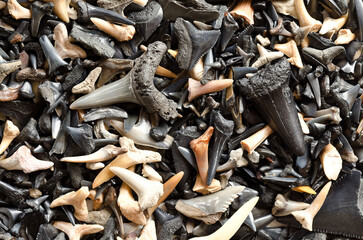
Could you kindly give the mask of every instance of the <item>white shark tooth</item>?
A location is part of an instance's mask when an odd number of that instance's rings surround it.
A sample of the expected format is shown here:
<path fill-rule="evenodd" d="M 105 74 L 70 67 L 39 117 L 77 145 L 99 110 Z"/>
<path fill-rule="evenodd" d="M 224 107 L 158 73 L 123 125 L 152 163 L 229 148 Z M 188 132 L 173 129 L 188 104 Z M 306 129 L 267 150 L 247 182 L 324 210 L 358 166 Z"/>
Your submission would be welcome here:
<path fill-rule="evenodd" d="M 102 68 L 101 67 L 97 67 L 91 71 L 88 75 L 85 80 L 80 83 L 76 85 L 72 88 L 72 93 L 77 94 L 86 94 L 91 92 L 95 90 L 95 83 L 97 80 L 102 70 Z"/>
<path fill-rule="evenodd" d="M 105 167 L 105 164 L 104 164 L 100 162 L 94 163 L 88 163 L 90 162 L 86 163 L 86 168 L 92 170 L 97 170 L 101 169 Z"/>
<path fill-rule="evenodd" d="M 25 173 L 29 173 L 41 170 L 49 169 L 49 168 L 53 167 L 54 163 L 50 161 L 45 161 L 39 160 L 32 155 L 30 150 L 27 146 L 23 145 L 11 156 L 5 159 L 1 160 L 0 161 L 0 167 L 1 167 L 7 170 L 21 170 Z"/>
<path fill-rule="evenodd" d="M 207 224 L 213 224 L 219 220 L 222 215 L 228 208 L 235 198 L 237 198 L 239 193 L 243 191 L 245 187 L 241 186 L 232 186 L 218 192 L 203 196 L 189 199 L 184 199 L 178 200 L 175 207 L 179 212 L 188 217 L 195 219 L 200 220 Z"/>
<path fill-rule="evenodd" d="M 160 183 L 155 181 L 151 181 L 144 178 L 135 173 L 132 172 L 124 168 L 116 167 L 111 167 L 110 169 L 113 173 L 119 177 L 135 191 L 138 196 L 138 200 L 140 207 L 142 211 L 148 208 L 153 206 L 157 203 L 159 198 L 163 195 L 163 185 Z"/>
<path fill-rule="evenodd" d="M 150 179 L 149 180 L 161 182 L 162 184 L 162 178 L 158 172 L 153 168 L 149 165 L 147 164 L 143 164 L 143 166 L 142 173 L 143 177 Z"/>
<path fill-rule="evenodd" d="M 310 206 L 310 204 L 302 202 L 293 201 L 286 198 L 281 194 L 277 194 L 276 198 L 275 199 L 274 207 L 272 209 L 272 214 L 275 216 L 286 216 L 290 214 L 294 211 L 304 210 Z"/>
<path fill-rule="evenodd" d="M 342 17 L 335 19 L 328 16 L 325 17 L 321 28 L 319 32 L 319 34 L 324 35 L 331 31 L 334 33 L 338 32 L 345 24 L 348 18 L 348 13 L 342 16 Z"/>
<path fill-rule="evenodd" d="M 332 144 L 327 144 L 323 149 L 319 155 L 323 168 L 324 172 L 326 176 L 329 180 L 335 180 L 337 179 L 342 168 L 342 159 L 339 152 L 337 150 Z"/>
<path fill-rule="evenodd" d="M 136 238 L 136 240 L 157 240 L 156 228 L 155 223 L 152 219 L 149 219 L 146 224 L 142 230 L 139 238 Z"/>
<path fill-rule="evenodd" d="M 0 154 L 2 154 L 8 147 L 13 140 L 14 139 L 20 134 L 20 132 L 19 128 L 15 125 L 14 125 L 12 121 L 8 120 L 5 123 L 4 131 L 3 134 L 3 138 L 0 145 Z"/>
<path fill-rule="evenodd" d="M 246 166 L 248 165 L 248 161 L 243 157 L 243 149 L 241 148 L 237 148 L 239 149 L 233 150 L 230 152 L 230 156 L 228 161 L 222 165 L 218 166 L 217 171 L 218 172 L 222 172 L 227 171 L 236 167 L 238 168 L 239 167 Z"/>
<path fill-rule="evenodd" d="M 71 223 L 67 222 L 59 221 L 55 221 L 53 224 L 54 227 L 67 234 L 69 240 L 80 240 L 82 236 L 91 234 L 99 232 L 103 230 L 104 228 L 103 226 L 95 224 L 89 225 L 84 224 L 80 224 L 72 225 Z"/>
<path fill-rule="evenodd" d="M 223 224 L 223 226 L 213 233 L 207 236 L 192 238 L 191 240 L 228 240 L 236 233 L 254 207 L 257 203 L 259 198 L 258 197 L 254 197 L 248 201 L 235 212 L 230 219 L 226 220 L 228 221 Z"/>
<path fill-rule="evenodd" d="M 31 17 L 31 10 L 24 7 L 20 5 L 17 1 L 18 0 L 9 0 L 7 4 L 8 8 L 9 14 L 13 16 L 16 20 L 21 19 L 30 19 Z"/>
<path fill-rule="evenodd" d="M 78 163 L 96 163 L 106 161 L 126 152 L 128 150 L 125 148 L 121 147 L 117 147 L 113 145 L 106 145 L 106 146 L 93 153 L 86 155 L 70 157 L 64 157 L 60 159 L 60 161 Z"/>

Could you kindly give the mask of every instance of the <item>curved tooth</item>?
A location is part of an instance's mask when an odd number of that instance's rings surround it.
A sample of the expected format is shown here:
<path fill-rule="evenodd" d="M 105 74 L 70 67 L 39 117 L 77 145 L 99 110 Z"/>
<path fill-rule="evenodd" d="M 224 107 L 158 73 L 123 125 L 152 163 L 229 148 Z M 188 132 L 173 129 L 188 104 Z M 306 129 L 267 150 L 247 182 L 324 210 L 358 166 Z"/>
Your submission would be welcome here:
<path fill-rule="evenodd" d="M 311 17 L 308 12 L 305 5 L 304 0 L 295 0 L 295 9 L 298 14 L 297 15 L 299 22 L 300 27 L 311 26 L 312 26 L 311 31 L 316 32 L 321 28 L 322 24 L 321 22 Z"/>
<path fill-rule="evenodd" d="M 254 10 L 251 6 L 251 4 L 252 0 L 246 0 L 244 1 L 239 1 L 237 5 L 235 7 L 230 13 L 234 18 L 243 18 L 251 25 L 255 24 L 254 23 L 254 17 L 253 19 L 254 14 Z"/>
<path fill-rule="evenodd" d="M 142 211 L 146 209 L 155 205 L 160 197 L 163 193 L 163 185 L 160 183 L 155 181 L 151 181 L 144 178 L 135 173 L 132 172 L 124 168 L 116 167 L 111 167 L 110 169 L 113 173 L 119 177 L 135 191 L 138 196 L 138 200 L 140 207 Z"/>
<path fill-rule="evenodd" d="M 254 197 L 248 201 L 237 210 L 232 216 L 232 217 L 225 222 L 222 227 L 221 227 L 216 231 L 214 233 L 207 236 L 201 237 L 197 237 L 190 239 L 193 240 L 211 240 L 230 239 L 235 234 L 248 216 L 249 214 L 257 203 L 259 199 L 258 197 Z"/>
<path fill-rule="evenodd" d="M 222 172 L 227 171 L 236 167 L 238 167 L 236 168 L 246 166 L 248 165 L 248 161 L 243 157 L 243 149 L 241 148 L 237 148 L 239 149 L 233 150 L 230 153 L 229 160 L 225 163 L 222 165 L 218 166 L 217 171 L 218 172 Z"/>
<path fill-rule="evenodd" d="M 93 17 L 89 19 L 102 31 L 113 37 L 117 40 L 121 42 L 123 41 L 127 41 L 131 40 L 136 32 L 136 30 L 134 26 L 128 25 L 125 26 L 119 25 L 114 24 L 99 18 Z"/>
<path fill-rule="evenodd" d="M 55 5 L 54 6 L 53 12 L 63 21 L 67 23 L 69 22 L 69 18 L 68 14 L 69 4 L 70 1 L 66 0 L 44 0 L 47 2 L 51 2 Z"/>
<path fill-rule="evenodd" d="M 191 78 L 189 78 L 188 84 L 188 92 L 189 90 L 188 100 L 189 102 L 195 99 L 204 94 L 220 91 L 232 85 L 233 83 L 233 79 L 225 79 L 209 81 L 208 83 L 203 85 L 198 81 Z"/>
<path fill-rule="evenodd" d="M 143 228 L 140 234 L 140 237 L 138 238 L 135 239 L 137 240 L 157 240 L 156 228 L 155 223 L 152 219 L 149 219 L 145 226 Z"/>
<path fill-rule="evenodd" d="M 327 144 L 322 151 L 319 156 L 326 176 L 329 180 L 335 180 L 337 179 L 342 168 L 342 159 L 339 153 L 335 147 L 331 144 Z"/>
<path fill-rule="evenodd" d="M 296 42 L 293 40 L 291 40 L 284 44 L 275 44 L 274 48 L 280 51 L 289 57 L 288 61 L 292 64 L 296 66 L 301 69 L 303 68 L 303 64 L 300 55 L 299 50 L 298 50 Z"/>
<path fill-rule="evenodd" d="M 144 163 L 148 163 L 159 162 L 161 161 L 161 155 L 157 152 L 146 150 L 137 149 L 134 145 L 134 142 L 130 139 L 126 137 L 123 137 L 119 139 L 121 147 L 128 149 L 128 151 L 118 156 L 99 173 L 94 180 L 93 184 L 93 188 L 98 186 L 115 176 L 115 175 L 110 168 L 114 167 L 118 167 L 127 168 L 133 165 Z"/>
<path fill-rule="evenodd" d="M 2 154 L 8 147 L 13 140 L 14 139 L 20 134 L 20 132 L 19 128 L 15 125 L 14 125 L 12 121 L 8 120 L 5 123 L 4 131 L 3 134 L 3 138 L 0 145 L 0 154 Z"/>
<path fill-rule="evenodd" d="M 275 131 L 268 125 L 266 125 L 266 126 L 254 134 L 247 138 L 241 141 L 242 148 L 247 151 L 250 154 L 268 137 Z"/>
<path fill-rule="evenodd" d="M 44 161 L 36 159 L 31 153 L 30 149 L 26 146 L 21 146 L 13 155 L 5 159 L 0 161 L 0 167 L 1 167 L 7 170 L 21 170 L 25 173 L 29 173 L 41 170 L 49 169 L 49 168 L 53 167 L 54 163 L 50 161 Z"/>
<path fill-rule="evenodd" d="M 80 240 L 82 236 L 91 234 L 99 232 L 103 230 L 104 228 L 103 226 L 95 224 L 91 225 L 81 224 L 72 225 L 71 223 L 60 221 L 55 221 L 53 224 L 54 227 L 65 233 L 66 233 L 70 240 Z"/>
<path fill-rule="evenodd" d="M 87 220 L 88 216 L 88 212 L 86 200 L 90 193 L 88 187 L 81 187 L 77 192 L 73 191 L 61 196 L 54 200 L 52 202 L 50 206 L 52 208 L 65 205 L 72 205 L 74 208 L 74 215 L 78 220 L 83 221 Z"/>
<path fill-rule="evenodd" d="M 8 75 L 21 67 L 21 60 L 15 60 L 13 61 L 0 63 L 0 84 L 3 81 L 6 76 L 8 76 Z"/>
<path fill-rule="evenodd" d="M 161 182 L 162 184 L 162 178 L 158 172 L 153 168 L 149 165 L 147 164 L 143 164 L 143 166 L 142 173 L 143 177 L 150 179 L 149 180 Z"/>
<path fill-rule="evenodd" d="M 329 191 L 332 183 L 330 180 L 322 189 L 314 200 L 309 207 L 304 210 L 299 211 L 295 211 L 291 213 L 295 218 L 298 221 L 302 224 L 302 227 L 310 231 L 312 231 L 313 219 L 320 209 L 324 203 L 324 202 Z"/>
<path fill-rule="evenodd" d="M 54 29 L 53 40 L 54 38 L 54 44 L 55 48 L 59 55 L 62 59 L 69 58 L 73 59 L 78 58 L 85 58 L 87 57 L 87 53 L 80 47 L 74 44 L 70 43 L 68 33 L 65 24 L 61 23 L 59 23 Z"/>
<path fill-rule="evenodd" d="M 18 3 L 17 0 L 9 0 L 7 4 L 8 8 L 9 14 L 13 16 L 16 20 L 21 19 L 30 19 L 31 17 L 31 10 L 26 8 L 25 8 Z"/>
<path fill-rule="evenodd" d="M 304 210 L 310 206 L 310 204 L 302 202 L 293 201 L 286 198 L 281 194 L 278 194 L 275 199 L 274 207 L 272 209 L 272 214 L 275 216 L 286 216 L 290 214 L 294 211 Z"/>
<path fill-rule="evenodd" d="M 96 67 L 98 68 L 93 69 L 86 78 L 85 80 L 80 83 L 76 85 L 72 88 L 72 93 L 77 94 L 87 94 L 94 91 L 95 89 L 95 83 L 97 80 L 102 70 L 102 68 L 100 67 Z"/>
<path fill-rule="evenodd" d="M 325 17 L 321 28 L 319 32 L 319 34 L 324 35 L 332 31 L 333 32 L 335 33 L 341 29 L 345 24 L 348 18 L 348 13 L 341 17 L 337 19 L 336 19 L 329 17 Z"/>

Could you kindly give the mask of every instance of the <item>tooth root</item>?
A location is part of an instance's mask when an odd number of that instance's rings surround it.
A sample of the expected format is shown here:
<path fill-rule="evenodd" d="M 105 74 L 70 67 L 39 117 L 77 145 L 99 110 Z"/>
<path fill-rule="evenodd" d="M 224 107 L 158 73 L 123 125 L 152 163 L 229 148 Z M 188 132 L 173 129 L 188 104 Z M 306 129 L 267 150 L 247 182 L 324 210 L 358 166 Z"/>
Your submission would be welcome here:
<path fill-rule="evenodd" d="M 295 0 L 295 9 L 298 14 L 297 15 L 299 22 L 300 27 L 311 26 L 312 26 L 311 31 L 316 32 L 321 28 L 322 24 L 321 22 L 311 17 L 308 12 L 306 8 L 303 0 Z"/>
<path fill-rule="evenodd" d="M 341 29 L 345 24 L 348 18 L 348 13 L 337 19 L 335 19 L 328 17 L 325 18 L 321 28 L 319 32 L 319 34 L 323 35 L 329 33 L 327 32 L 333 31 L 333 33 L 335 33 Z"/>
<path fill-rule="evenodd" d="M 267 63 L 277 59 L 283 57 L 284 54 L 283 53 L 278 51 L 274 52 L 270 52 L 265 49 L 264 47 L 259 44 L 257 44 L 258 49 L 260 57 L 259 55 L 259 57 L 252 65 L 253 68 L 258 68 L 266 64 Z"/>
<path fill-rule="evenodd" d="M 272 209 L 272 214 L 275 216 L 286 216 L 290 214 L 295 211 L 298 211 L 303 210 L 309 207 L 311 205 L 310 204 L 302 202 L 293 201 L 285 198 L 283 195 L 279 194 L 276 197 L 275 201 L 274 206 Z"/>
<path fill-rule="evenodd" d="M 107 59 L 102 61 L 101 61 L 100 65 L 98 66 L 102 68 L 102 71 L 100 75 L 98 80 L 97 85 L 98 88 L 109 82 L 111 79 L 122 72 L 132 69 L 134 62 L 133 60 L 123 59 Z"/>
<path fill-rule="evenodd" d="M 252 0 L 242 0 L 244 1 L 239 1 L 239 2 L 235 7 L 230 13 L 234 18 L 243 18 L 251 25 L 255 24 L 254 23 L 254 17 L 253 19 L 254 14 L 254 10 L 251 6 L 251 4 Z"/>
<path fill-rule="evenodd" d="M 327 144 L 324 148 L 320 154 L 320 157 L 324 171 L 324 172 L 326 176 L 329 180 L 335 180 L 337 179 L 342 168 L 342 160 L 340 155 L 336 148 L 331 144 Z"/>
<path fill-rule="evenodd" d="M 44 1 L 51 2 L 54 4 L 54 8 L 53 10 L 56 15 L 63 21 L 67 23 L 69 22 L 68 10 L 69 8 L 68 1 L 66 0 L 46 0 Z"/>
<path fill-rule="evenodd" d="M 275 131 L 268 125 L 266 125 L 266 126 L 257 132 L 246 139 L 242 140 L 241 142 L 242 148 L 248 152 L 250 154 L 268 137 Z"/>
<path fill-rule="evenodd" d="M 89 19 L 102 31 L 113 37 L 117 40 L 121 42 L 123 41 L 127 41 L 131 40 L 136 32 L 136 30 L 134 26 L 129 26 L 131 25 L 124 26 L 113 24 L 109 22 L 99 18 L 98 18 L 93 17 Z"/>
<path fill-rule="evenodd" d="M 103 230 L 104 228 L 103 226 L 95 224 L 94 225 L 90 225 L 80 224 L 72 225 L 71 223 L 59 221 L 55 221 L 53 224 L 54 227 L 66 233 L 70 240 L 80 240 L 82 236 L 91 234 L 99 232 Z"/>
<path fill-rule="evenodd" d="M 3 138 L 0 145 L 0 154 L 2 154 L 8 147 L 13 140 L 14 139 L 20 134 L 19 128 L 15 125 L 14 125 L 12 121 L 8 120 L 5 123 L 4 131 L 3 134 Z"/>
<path fill-rule="evenodd" d="M 215 92 L 222 90 L 233 84 L 233 80 L 231 79 L 225 79 L 209 81 L 207 84 L 203 85 L 198 81 L 191 78 L 190 77 L 188 82 L 189 84 L 188 89 L 189 93 L 188 100 L 189 102 L 195 99 L 204 94 Z"/>
<path fill-rule="evenodd" d="M 303 65 L 296 42 L 294 40 L 290 40 L 290 41 L 284 44 L 275 44 L 275 48 L 283 53 L 287 56 L 290 57 L 289 62 L 301 69 L 303 68 Z"/>
<path fill-rule="evenodd" d="M 11 16 L 12 15 L 16 20 L 21 19 L 30 19 L 31 17 L 31 10 L 26 8 L 25 8 L 19 4 L 16 0 L 9 0 L 7 6 L 8 6 L 8 10 Z"/>

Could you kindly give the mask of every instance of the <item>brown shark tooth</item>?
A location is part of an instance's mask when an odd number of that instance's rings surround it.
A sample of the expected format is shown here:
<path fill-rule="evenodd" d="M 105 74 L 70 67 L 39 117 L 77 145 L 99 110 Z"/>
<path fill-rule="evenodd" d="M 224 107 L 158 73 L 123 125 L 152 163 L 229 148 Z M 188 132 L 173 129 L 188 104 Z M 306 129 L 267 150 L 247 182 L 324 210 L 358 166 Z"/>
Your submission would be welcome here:
<path fill-rule="evenodd" d="M 104 228 L 103 226 L 95 224 L 91 225 L 81 224 L 72 225 L 71 223 L 60 221 L 55 221 L 53 224 L 54 227 L 66 233 L 70 240 L 81 240 L 82 236 L 91 234 L 99 232 L 103 230 Z"/>
<path fill-rule="evenodd" d="M 338 33 L 337 39 L 333 42 L 337 45 L 343 45 L 348 44 L 354 40 L 356 36 L 354 32 L 353 34 L 350 29 L 340 29 Z"/>
<path fill-rule="evenodd" d="M 73 191 L 61 196 L 54 200 L 52 202 L 50 206 L 52 208 L 65 205 L 72 205 L 74 208 L 74 216 L 80 221 L 85 221 L 88 217 L 88 211 L 87 206 L 86 199 L 89 195 L 89 191 L 88 187 L 82 187 L 77 191 Z"/>
<path fill-rule="evenodd" d="M 184 199 L 178 200 L 175 207 L 179 212 L 188 217 L 195 219 L 200 220 L 207 224 L 213 224 L 217 222 L 225 211 L 227 210 L 229 206 L 239 194 L 243 191 L 245 187 L 241 186 L 232 186 L 218 192 L 203 196 L 189 199 Z"/>
<path fill-rule="evenodd" d="M 230 151 L 229 160 L 225 163 L 222 165 L 218 166 L 217 171 L 218 172 L 224 172 L 232 169 L 235 168 L 246 166 L 248 165 L 248 161 L 243 157 L 243 149 L 241 148 L 239 148 L 235 150 Z"/>
<path fill-rule="evenodd" d="M 328 16 L 324 18 L 324 21 L 321 28 L 319 32 L 319 34 L 324 35 L 330 32 L 336 33 L 337 32 L 344 26 L 348 18 L 348 13 L 337 19 L 332 18 Z"/>
<path fill-rule="evenodd" d="M 110 169 L 113 173 L 119 177 L 135 191 L 138 196 L 138 202 L 141 209 L 143 211 L 148 208 L 154 206 L 163 193 L 163 185 L 160 183 L 155 181 L 151 181 L 144 178 L 139 175 L 128 170 L 124 168 L 118 167 L 111 167 Z"/>
<path fill-rule="evenodd" d="M 87 94 L 95 90 L 95 84 L 98 78 L 101 73 L 102 69 L 101 67 L 97 67 L 91 71 L 84 81 L 76 85 L 72 88 L 72 93 L 77 94 Z"/>
<path fill-rule="evenodd" d="M 295 218 L 297 220 L 302 224 L 303 228 L 308 229 L 306 230 L 312 231 L 313 221 L 313 219 L 320 209 L 324 203 L 324 202 L 329 191 L 332 183 L 330 180 L 322 189 L 314 200 L 309 207 L 304 210 L 296 211 L 295 211 L 291 213 Z"/>
<path fill-rule="evenodd" d="M 136 32 L 136 30 L 134 26 L 128 25 L 124 26 L 111 23 L 100 18 L 92 17 L 89 19 L 102 31 L 113 37 L 117 40 L 121 42 L 124 41 L 128 41 L 132 39 Z"/>
<path fill-rule="evenodd" d="M 252 67 L 257 68 L 258 68 L 270 62 L 279 58 L 282 58 L 284 54 L 283 53 L 278 51 L 274 52 L 270 52 L 264 48 L 264 47 L 259 44 L 257 44 L 257 46 L 259 53 L 260 56 L 259 57 L 252 65 Z"/>
<path fill-rule="evenodd" d="M 102 70 L 101 74 L 97 83 L 97 87 L 100 87 L 108 82 L 114 77 L 119 74 L 125 71 L 132 69 L 134 62 L 133 60 L 125 59 L 105 59 L 107 60 L 102 60 L 99 66 L 100 68 L 101 66 Z"/>
<path fill-rule="evenodd" d="M 291 212 L 296 211 L 303 210 L 309 207 L 311 205 L 310 204 L 302 202 L 293 201 L 286 198 L 281 194 L 278 194 L 275 199 L 274 207 L 272 209 L 272 214 L 275 216 L 285 216 L 291 214 Z"/>
<path fill-rule="evenodd" d="M 246 0 L 242 1 L 239 1 L 232 11 L 230 11 L 230 14 L 235 18 L 242 18 L 246 20 L 250 25 L 253 25 L 254 23 L 254 10 L 251 5 L 252 0 Z"/>
<path fill-rule="evenodd" d="M 204 195 L 212 193 L 217 192 L 222 189 L 220 181 L 216 179 L 213 179 L 210 185 L 208 186 L 207 187 L 204 183 L 203 185 L 201 178 L 199 174 L 197 174 L 195 185 L 194 185 L 192 190 L 196 192 L 198 192 Z"/>
<path fill-rule="evenodd" d="M 301 69 L 303 68 L 303 64 L 300 55 L 299 50 L 298 50 L 296 42 L 293 40 L 289 40 L 287 43 L 283 44 L 276 44 L 274 45 L 275 49 L 279 50 L 280 51 L 289 57 L 288 61 L 292 64 Z"/>
<path fill-rule="evenodd" d="M 7 4 L 9 13 L 13 17 L 17 20 L 20 19 L 30 19 L 31 17 L 31 10 L 24 7 L 20 5 L 17 1 L 18 0 L 9 0 Z"/>
<path fill-rule="evenodd" d="M 335 147 L 331 144 L 327 144 L 324 148 L 320 154 L 320 158 L 326 177 L 330 180 L 337 180 L 337 179 L 342 168 L 342 159 L 339 153 Z"/>
<path fill-rule="evenodd" d="M 21 60 L 16 60 L 8 62 L 0 63 L 0 84 L 3 81 L 6 76 L 13 72 L 21 67 Z"/>
<path fill-rule="evenodd" d="M 69 2 L 71 1 L 63 0 L 44 0 L 47 2 L 52 2 L 54 5 L 53 12 L 63 21 L 67 23 L 69 22 L 69 14 L 68 16 Z"/>
<path fill-rule="evenodd" d="M 93 188 L 97 187 L 110 179 L 116 175 L 109 169 L 112 167 L 120 167 L 127 168 L 133 165 L 144 163 L 148 163 L 157 162 L 161 161 L 161 155 L 157 152 L 147 150 L 143 150 L 137 149 L 134 145 L 134 141 L 126 137 L 121 137 L 119 140 L 122 147 L 127 149 L 127 152 L 119 155 L 109 164 L 100 172 L 94 180 L 93 184 Z"/>
<path fill-rule="evenodd" d="M 295 0 L 295 9 L 298 14 L 297 15 L 299 22 L 300 27 L 311 26 L 312 26 L 311 31 L 316 32 L 321 28 L 322 24 L 321 22 L 311 17 L 308 12 L 305 5 L 304 0 Z"/>
<path fill-rule="evenodd" d="M 3 137 L 0 146 L 0 154 L 2 154 L 8 147 L 13 140 L 14 139 L 20 134 L 20 132 L 19 128 L 15 125 L 13 123 L 11 120 L 7 120 L 5 123 L 4 131 L 3 133 Z"/>
<path fill-rule="evenodd" d="M 254 134 L 247 138 L 241 141 L 242 148 L 247 151 L 250 154 L 268 137 L 275 131 L 268 125 L 266 125 L 266 126 Z"/>
<path fill-rule="evenodd" d="M 95 211 L 99 209 L 102 205 L 104 201 L 104 194 L 102 193 L 97 196 L 97 199 L 96 197 L 97 193 L 96 190 L 90 190 L 89 193 L 90 191 L 88 198 L 91 198 L 89 199 L 93 200 L 93 210 Z"/>
<path fill-rule="evenodd" d="M 201 84 L 200 81 L 195 80 L 191 78 L 189 78 L 188 85 L 188 92 L 189 90 L 188 100 L 189 102 L 197 98 L 202 95 L 209 93 L 220 91 L 224 89 L 233 84 L 233 79 L 223 79 L 210 81 L 206 84 Z"/>
<path fill-rule="evenodd" d="M 162 178 L 160 174 L 153 168 L 149 165 L 147 164 L 143 164 L 142 175 L 149 180 L 161 182 L 162 184 Z"/>

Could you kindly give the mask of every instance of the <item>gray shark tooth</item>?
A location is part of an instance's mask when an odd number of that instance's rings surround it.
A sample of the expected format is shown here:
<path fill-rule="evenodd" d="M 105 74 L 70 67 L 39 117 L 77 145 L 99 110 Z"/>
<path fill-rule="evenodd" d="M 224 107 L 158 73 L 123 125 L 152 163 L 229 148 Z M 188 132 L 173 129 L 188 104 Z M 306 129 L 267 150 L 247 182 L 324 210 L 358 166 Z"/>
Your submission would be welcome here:
<path fill-rule="evenodd" d="M 243 191 L 245 187 L 241 186 L 232 186 L 226 188 L 223 190 L 207 195 L 190 199 L 184 199 L 178 200 L 175 207 L 179 212 L 188 217 L 203 221 L 207 224 L 213 224 L 218 221 L 222 214 L 226 211 L 229 206 L 238 195 Z"/>
<path fill-rule="evenodd" d="M 231 14 L 227 12 L 226 14 L 228 14 L 224 17 L 221 32 L 220 47 L 221 51 L 224 51 L 226 48 L 229 42 L 232 38 L 235 32 L 239 27 L 238 23 L 235 21 Z"/>
<path fill-rule="evenodd" d="M 347 103 L 349 107 L 349 109 L 350 111 L 352 107 L 354 103 L 354 102 L 358 95 L 360 90 L 360 85 L 358 84 L 351 88 L 347 91 L 343 93 L 340 93 L 340 95 Z"/>
<path fill-rule="evenodd" d="M 30 7 L 31 13 L 31 33 L 33 37 L 36 37 L 38 34 L 39 26 L 41 21 L 44 16 L 44 15 L 49 14 L 51 13 L 54 7 L 54 4 L 51 2 L 45 3 L 39 2 L 41 1 L 37 1 L 33 3 L 32 3 Z"/>
<path fill-rule="evenodd" d="M 89 154 L 93 151 L 95 147 L 95 143 L 93 138 L 93 134 L 92 127 L 88 124 L 82 124 L 77 127 L 73 127 L 67 126 L 67 128 L 68 132 L 77 145 L 82 148 L 85 153 Z"/>
<path fill-rule="evenodd" d="M 220 30 L 215 30 L 203 31 L 199 30 L 191 23 L 181 18 L 177 18 L 174 27 L 175 33 L 178 40 L 178 55 L 176 56 L 176 60 L 178 63 L 180 68 L 184 70 L 191 70 L 200 58 L 204 56 L 216 43 L 220 34 Z"/>
<path fill-rule="evenodd" d="M 311 61 L 317 60 L 325 65 L 327 65 L 330 63 L 338 56 L 346 53 L 345 48 L 342 46 L 335 46 L 322 50 L 320 50 L 309 47 L 303 48 L 302 52 L 305 58 L 310 60 Z"/>
<path fill-rule="evenodd" d="M 121 119 L 128 118 L 128 115 L 126 111 L 120 108 L 116 107 L 104 107 L 106 108 L 101 108 L 93 109 L 86 113 L 83 118 L 85 122 L 89 122 L 96 121 L 102 119 L 108 118 L 113 119 Z"/>
<path fill-rule="evenodd" d="M 40 43 L 47 60 L 49 67 L 49 74 L 56 74 L 60 71 L 68 70 L 69 68 L 68 63 L 63 60 L 59 55 L 49 40 L 47 36 L 43 35 L 39 38 L 39 43 Z"/>

